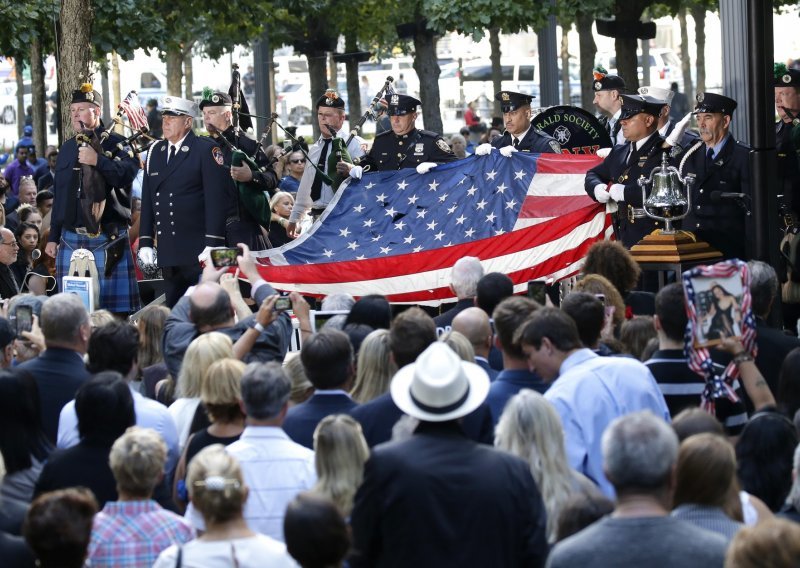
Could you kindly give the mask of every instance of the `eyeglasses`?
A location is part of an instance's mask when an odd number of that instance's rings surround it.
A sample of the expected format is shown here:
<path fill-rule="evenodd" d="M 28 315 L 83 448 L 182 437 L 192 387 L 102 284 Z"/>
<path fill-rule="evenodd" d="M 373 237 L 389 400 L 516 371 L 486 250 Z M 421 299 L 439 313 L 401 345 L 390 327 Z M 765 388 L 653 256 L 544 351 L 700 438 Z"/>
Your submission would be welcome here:
<path fill-rule="evenodd" d="M 295 160 L 290 160 L 290 163 L 295 164 L 306 163 L 306 160 L 304 159 L 297 159 Z"/>
<path fill-rule="evenodd" d="M 2 241 L 0 244 L 9 246 L 14 247 L 19 247 L 19 243 L 15 240 L 14 241 L 8 242 Z"/>

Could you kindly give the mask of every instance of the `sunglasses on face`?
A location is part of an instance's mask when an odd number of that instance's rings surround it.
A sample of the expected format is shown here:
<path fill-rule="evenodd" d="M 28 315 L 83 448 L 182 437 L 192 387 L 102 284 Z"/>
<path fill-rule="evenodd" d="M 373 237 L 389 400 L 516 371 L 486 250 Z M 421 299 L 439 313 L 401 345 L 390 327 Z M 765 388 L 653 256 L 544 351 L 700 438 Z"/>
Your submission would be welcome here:
<path fill-rule="evenodd" d="M 302 159 L 295 159 L 289 161 L 293 164 L 297 164 L 304 163 L 307 161 L 304 158 Z"/>

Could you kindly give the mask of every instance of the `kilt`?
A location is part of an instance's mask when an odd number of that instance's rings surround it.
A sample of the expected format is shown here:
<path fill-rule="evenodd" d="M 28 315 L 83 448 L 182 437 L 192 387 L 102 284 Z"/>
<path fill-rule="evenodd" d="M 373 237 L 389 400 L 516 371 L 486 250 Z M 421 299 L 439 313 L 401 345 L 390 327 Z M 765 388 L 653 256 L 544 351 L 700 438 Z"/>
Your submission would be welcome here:
<path fill-rule="evenodd" d="M 112 243 L 122 239 L 128 241 L 128 231 L 120 231 L 118 238 L 113 241 L 104 234 L 94 237 L 79 234 L 65 229 L 62 233 L 61 240 L 56 259 L 56 273 L 59 291 L 63 291 L 62 287 L 63 277 L 67 275 L 73 251 L 80 248 L 85 248 L 94 254 L 100 286 L 100 301 L 96 309 L 105 309 L 115 313 L 131 313 L 140 309 L 141 305 L 133 260 L 129 244 L 125 248 L 124 254 L 110 277 L 105 278 L 106 248 Z"/>

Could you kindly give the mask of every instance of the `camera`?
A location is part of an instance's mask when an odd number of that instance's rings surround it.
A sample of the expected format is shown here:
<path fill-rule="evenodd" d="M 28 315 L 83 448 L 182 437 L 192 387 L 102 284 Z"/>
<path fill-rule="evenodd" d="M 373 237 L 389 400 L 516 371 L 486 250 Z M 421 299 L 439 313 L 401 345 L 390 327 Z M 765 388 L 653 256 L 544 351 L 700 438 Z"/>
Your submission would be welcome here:
<path fill-rule="evenodd" d="M 237 265 L 237 257 L 243 254 L 242 248 L 234 247 L 230 248 L 226 247 L 219 247 L 210 249 L 210 256 L 213 266 L 217 268 L 232 267 Z"/>
<path fill-rule="evenodd" d="M 291 309 L 292 306 L 290 297 L 279 297 L 276 301 L 274 307 L 274 311 L 285 311 Z"/>

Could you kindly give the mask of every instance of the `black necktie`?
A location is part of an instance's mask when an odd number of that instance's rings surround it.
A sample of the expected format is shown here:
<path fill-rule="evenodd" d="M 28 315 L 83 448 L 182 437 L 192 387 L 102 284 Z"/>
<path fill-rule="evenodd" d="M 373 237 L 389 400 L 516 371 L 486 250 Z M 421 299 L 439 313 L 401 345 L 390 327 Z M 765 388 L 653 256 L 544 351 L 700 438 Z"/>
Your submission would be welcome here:
<path fill-rule="evenodd" d="M 519 140 L 518 138 L 514 138 L 513 143 L 514 148 L 518 148 L 519 146 Z"/>
<path fill-rule="evenodd" d="M 713 148 L 709 148 L 707 151 L 706 156 L 706 166 L 709 167 L 711 166 L 713 162 L 714 152 Z"/>
<path fill-rule="evenodd" d="M 627 161 L 627 165 L 632 165 L 635 161 L 634 155 L 636 154 L 636 144 L 632 142 L 631 141 L 631 146 Z"/>
<path fill-rule="evenodd" d="M 318 168 L 313 181 L 311 189 L 311 199 L 316 202 L 321 197 L 322 176 L 321 172 L 325 172 L 326 168 L 326 161 L 328 150 L 331 140 L 330 138 L 325 138 L 323 147 L 321 151 L 319 159 L 317 163 Z"/>
<path fill-rule="evenodd" d="M 167 164 L 169 164 L 175 156 L 176 148 L 173 144 L 170 148 L 169 155 L 167 160 Z"/>

